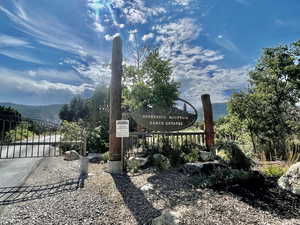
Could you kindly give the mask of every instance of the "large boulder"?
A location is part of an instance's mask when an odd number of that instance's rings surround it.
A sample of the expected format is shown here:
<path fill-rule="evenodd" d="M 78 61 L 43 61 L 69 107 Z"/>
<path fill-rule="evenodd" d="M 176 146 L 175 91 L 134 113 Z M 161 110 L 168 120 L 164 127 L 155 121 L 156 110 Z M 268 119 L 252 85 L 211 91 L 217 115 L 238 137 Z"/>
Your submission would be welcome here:
<path fill-rule="evenodd" d="M 64 160 L 69 161 L 79 160 L 80 159 L 80 155 L 74 150 L 70 150 L 72 151 L 66 151 L 64 154 Z"/>
<path fill-rule="evenodd" d="M 283 189 L 291 192 L 297 195 L 300 195 L 300 162 L 298 162 L 290 167 L 286 173 L 283 176 L 282 175 L 278 181 L 278 185 Z"/>
<path fill-rule="evenodd" d="M 205 162 L 191 163 L 187 163 L 182 166 L 180 170 L 180 171 L 184 173 L 192 176 L 199 175 L 209 175 L 213 173 L 218 169 L 223 169 L 228 167 L 226 165 L 216 161 L 211 161 L 213 162 Z"/>
<path fill-rule="evenodd" d="M 212 152 L 204 151 L 199 151 L 199 157 L 201 161 L 209 161 L 214 159 L 214 154 Z"/>
<path fill-rule="evenodd" d="M 168 210 L 164 210 L 161 215 L 161 216 L 158 217 L 153 219 L 152 221 L 152 225 L 175 225 L 179 224 L 180 213 L 175 211 Z"/>
<path fill-rule="evenodd" d="M 148 157 L 130 157 L 127 162 L 127 166 L 128 170 L 132 171 L 136 171 L 140 168 L 144 167 L 147 163 L 148 161 Z"/>
<path fill-rule="evenodd" d="M 245 155 L 238 145 L 233 142 L 219 142 L 216 146 L 216 155 L 217 159 L 222 161 L 227 164 L 232 168 L 237 169 L 249 170 L 254 162 L 249 158 Z"/>

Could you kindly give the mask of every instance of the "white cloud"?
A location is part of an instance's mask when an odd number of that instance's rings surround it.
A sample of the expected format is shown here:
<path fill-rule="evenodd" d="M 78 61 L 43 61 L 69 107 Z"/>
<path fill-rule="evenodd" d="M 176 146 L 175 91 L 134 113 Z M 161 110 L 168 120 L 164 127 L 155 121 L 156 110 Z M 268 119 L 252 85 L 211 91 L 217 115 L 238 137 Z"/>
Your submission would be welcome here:
<path fill-rule="evenodd" d="M 0 7 L 0 12 L 4 13 L 14 24 L 16 29 L 21 31 L 29 36 L 34 38 L 34 40 L 44 45 L 61 50 L 81 55 L 82 50 L 79 49 L 85 49 L 85 52 L 89 52 L 91 55 L 93 54 L 97 55 L 97 51 L 95 51 L 85 39 L 81 38 L 79 33 L 71 26 L 66 25 L 62 19 L 56 15 L 52 14 L 47 7 L 41 8 L 38 10 L 33 10 L 27 3 L 27 1 L 22 0 L 18 1 L 12 1 L 15 10 L 9 10 L 1 6 Z"/>
<path fill-rule="evenodd" d="M 188 6 L 191 2 L 191 0 L 174 0 L 176 4 L 183 6 Z"/>
<path fill-rule="evenodd" d="M 22 53 L 17 51 L 11 50 L 1 50 L 0 48 L 0 54 L 4 55 L 5 56 L 9 57 L 13 59 L 27 62 L 31 63 L 40 64 L 47 64 L 46 62 L 42 61 L 39 59 L 27 53 L 22 52 Z"/>
<path fill-rule="evenodd" d="M 120 36 L 120 33 L 117 33 L 113 35 L 109 35 L 107 34 L 104 36 L 105 40 L 110 41 L 114 39 L 115 37 Z"/>
<path fill-rule="evenodd" d="M 64 59 L 64 64 L 72 65 L 70 66 L 79 74 L 83 77 L 90 80 L 94 85 L 96 85 L 102 83 L 108 84 L 110 80 L 111 75 L 111 71 L 109 63 L 100 63 L 101 60 L 97 60 L 96 62 L 91 63 L 87 65 L 71 59 L 66 59 L 65 61 Z"/>
<path fill-rule="evenodd" d="M 113 0 L 113 5 L 121 10 L 129 23 L 138 24 L 144 24 L 148 22 L 148 18 L 155 16 L 158 16 L 167 12 L 165 8 L 161 7 L 149 7 L 145 5 L 145 1 L 143 0 L 124 1 L 122 0 Z"/>
<path fill-rule="evenodd" d="M 95 26 L 95 30 L 98 32 L 104 32 L 105 30 L 105 29 L 99 22 L 95 22 L 94 24 Z"/>
<path fill-rule="evenodd" d="M 3 47 L 16 47 L 23 46 L 27 46 L 30 44 L 26 41 L 12 36 L 4 35 L 0 35 L 0 48 Z"/>
<path fill-rule="evenodd" d="M 42 96 L 50 98 L 51 94 L 55 96 L 58 92 L 60 94 L 73 95 L 81 95 L 86 91 L 90 91 L 94 89 L 94 86 L 86 83 L 83 83 L 79 85 L 74 85 L 57 82 L 51 82 L 47 80 L 35 80 L 25 75 L 29 73 L 29 71 L 19 71 L 11 70 L 0 68 L 0 75 L 3 88 L 2 87 L 0 91 L 0 95 L 5 95 L 8 93 L 12 93 L 20 95 L 27 95 L 32 96 L 30 95 Z M 5 79 L 1 78 L 5 77 Z"/>
<path fill-rule="evenodd" d="M 145 34 L 142 38 L 143 41 L 146 41 L 150 39 L 154 38 L 154 34 L 152 33 L 148 33 L 150 34 Z"/>
<path fill-rule="evenodd" d="M 133 29 L 135 30 L 131 30 L 127 33 L 129 33 L 129 41 L 133 42 L 135 40 L 135 36 L 138 31 L 137 29 Z"/>
<path fill-rule="evenodd" d="M 193 46 L 192 41 L 198 38 L 202 31 L 201 24 L 196 24 L 192 19 L 184 18 L 167 24 L 154 26 L 153 29 L 157 33 L 156 40 L 160 45 L 160 52 L 162 56 L 171 60 L 172 65 L 174 65 L 173 72 L 173 78 L 181 83 L 181 89 L 183 97 L 187 99 L 199 108 L 200 104 L 200 96 L 206 93 L 210 94 L 213 102 L 223 102 L 228 100 L 228 98 L 225 94 L 225 91 L 234 89 L 235 90 L 247 88 L 248 72 L 251 67 L 247 66 L 232 69 L 220 68 L 217 63 L 225 57 L 218 52 L 213 50 L 207 49 L 201 46 Z"/>

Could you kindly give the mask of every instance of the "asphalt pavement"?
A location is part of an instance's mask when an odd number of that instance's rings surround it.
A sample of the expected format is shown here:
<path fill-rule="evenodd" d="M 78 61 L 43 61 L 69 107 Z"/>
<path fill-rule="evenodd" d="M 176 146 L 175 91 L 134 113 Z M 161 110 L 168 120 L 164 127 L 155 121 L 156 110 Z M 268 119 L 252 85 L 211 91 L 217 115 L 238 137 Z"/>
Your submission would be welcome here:
<path fill-rule="evenodd" d="M 31 145 L 26 143 L 15 146 L 4 146 L 0 149 L 1 153 L 0 166 L 0 188 L 9 187 L 16 187 L 20 186 L 25 182 L 26 178 L 30 175 L 43 159 L 42 155 L 43 156 L 55 155 L 55 148 L 51 145 Z M 60 139 L 55 139 L 51 136 L 47 136 L 43 141 L 50 142 L 58 141 Z M 35 139 L 29 142 L 33 143 L 42 142 L 38 139 Z M 20 157 L 25 157 L 23 156 L 31 157 L 32 156 L 36 158 L 17 158 Z M 11 158 L 13 157 L 17 157 L 12 159 L 2 159 L 5 158 Z"/>

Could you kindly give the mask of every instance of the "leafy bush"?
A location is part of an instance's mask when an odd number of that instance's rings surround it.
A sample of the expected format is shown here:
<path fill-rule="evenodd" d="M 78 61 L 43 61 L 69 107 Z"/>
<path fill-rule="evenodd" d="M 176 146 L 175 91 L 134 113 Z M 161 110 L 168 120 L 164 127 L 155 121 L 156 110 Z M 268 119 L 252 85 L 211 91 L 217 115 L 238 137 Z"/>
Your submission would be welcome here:
<path fill-rule="evenodd" d="M 171 166 L 170 160 L 168 158 L 161 154 L 154 154 L 152 158 L 154 166 L 157 167 L 157 168 L 162 170 L 169 169 Z"/>
<path fill-rule="evenodd" d="M 8 131 L 6 134 L 5 138 L 7 142 L 19 141 L 27 139 L 31 137 L 33 137 L 34 133 L 28 129 L 30 128 L 29 127 L 27 123 L 21 123 L 13 130 Z"/>
<path fill-rule="evenodd" d="M 100 126 L 97 127 L 88 131 L 87 142 L 87 151 L 93 153 L 103 153 L 107 151 L 108 150 L 108 146 L 104 139 L 103 139 L 102 135 L 103 131 L 102 133 L 103 128 Z"/>
<path fill-rule="evenodd" d="M 209 175 L 197 176 L 192 176 L 189 181 L 195 186 L 203 188 L 206 188 L 215 186 L 224 185 L 241 184 L 250 183 L 254 180 L 260 180 L 262 176 L 258 173 L 251 171 L 247 171 L 235 169 L 227 168 L 218 169 Z"/>
<path fill-rule="evenodd" d="M 66 142 L 60 146 L 63 152 L 74 150 L 78 152 L 79 153 L 83 153 L 81 152 L 82 148 L 83 140 L 84 142 L 84 137 L 83 128 L 77 122 L 73 122 L 63 121 L 60 131 L 61 135 L 62 135 L 61 140 L 61 141 Z M 77 143 L 80 142 L 82 143 Z"/>
<path fill-rule="evenodd" d="M 230 166 L 235 169 L 239 169 L 248 170 L 251 168 L 252 164 L 252 160 L 245 155 L 238 145 L 233 142 L 220 142 L 216 144 L 216 154 L 219 158 L 222 161 Z"/>
<path fill-rule="evenodd" d="M 281 177 L 286 172 L 288 168 L 284 166 L 278 165 L 269 165 L 267 166 L 266 166 L 262 168 L 262 172 L 266 175 L 272 177 Z"/>

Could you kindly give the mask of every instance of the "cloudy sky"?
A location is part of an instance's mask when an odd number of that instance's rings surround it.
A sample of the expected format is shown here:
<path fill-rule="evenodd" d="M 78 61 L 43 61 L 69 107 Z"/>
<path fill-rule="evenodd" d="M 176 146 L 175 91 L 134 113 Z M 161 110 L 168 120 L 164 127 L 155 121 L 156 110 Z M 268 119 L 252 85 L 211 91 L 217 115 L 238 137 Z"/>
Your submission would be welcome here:
<path fill-rule="evenodd" d="M 112 38 L 116 35 L 120 35 L 123 40 L 125 58 L 130 63 L 131 57 L 129 49 L 133 35 L 142 43 L 146 43 L 153 46 L 158 46 L 163 57 L 171 59 L 174 69 L 173 75 L 174 79 L 181 82 L 181 96 L 199 106 L 201 94 L 210 93 L 213 102 L 226 102 L 232 93 L 247 88 L 247 72 L 253 68 L 263 48 L 290 43 L 300 38 L 300 0 L 277 1 L 271 0 L 50 0 L 0 0 L 0 102 L 10 102 L 35 105 L 40 104 L 67 103 L 73 95 L 90 96 L 95 86 L 99 84 L 108 84 L 110 77 L 109 62 L 110 62 Z"/>

